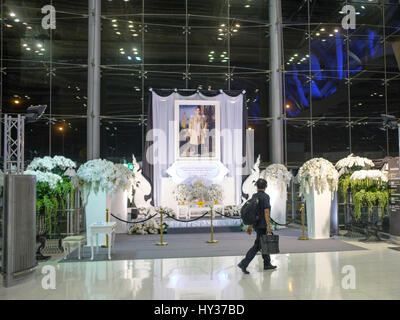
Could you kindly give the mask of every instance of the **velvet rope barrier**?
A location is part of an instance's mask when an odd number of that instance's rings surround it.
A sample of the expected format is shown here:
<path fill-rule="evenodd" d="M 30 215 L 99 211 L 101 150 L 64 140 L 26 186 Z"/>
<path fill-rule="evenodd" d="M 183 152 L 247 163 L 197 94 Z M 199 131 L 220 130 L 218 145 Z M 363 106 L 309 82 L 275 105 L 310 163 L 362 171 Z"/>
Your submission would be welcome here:
<path fill-rule="evenodd" d="M 188 223 L 193 222 L 199 220 L 203 218 L 208 214 L 210 213 L 208 211 L 206 212 L 201 216 L 197 218 L 190 220 L 182 220 L 176 219 L 176 218 L 172 216 L 167 213 L 164 214 L 166 215 L 170 218 L 178 222 Z"/>
<path fill-rule="evenodd" d="M 236 220 L 240 220 L 241 218 L 242 217 L 229 216 L 221 213 L 217 211 L 215 212 L 221 216 L 231 219 Z M 275 224 L 281 226 L 287 226 L 293 222 L 295 220 L 292 220 L 285 224 L 281 224 L 276 222 L 276 221 L 271 218 L 269 219 Z"/>
<path fill-rule="evenodd" d="M 111 215 L 112 217 L 120 221 L 121 222 L 123 222 L 129 224 L 140 224 L 148 221 L 152 219 L 158 215 L 159 214 L 156 214 L 144 220 L 136 222 L 129 221 L 123 220 L 119 218 L 112 214 Z"/>

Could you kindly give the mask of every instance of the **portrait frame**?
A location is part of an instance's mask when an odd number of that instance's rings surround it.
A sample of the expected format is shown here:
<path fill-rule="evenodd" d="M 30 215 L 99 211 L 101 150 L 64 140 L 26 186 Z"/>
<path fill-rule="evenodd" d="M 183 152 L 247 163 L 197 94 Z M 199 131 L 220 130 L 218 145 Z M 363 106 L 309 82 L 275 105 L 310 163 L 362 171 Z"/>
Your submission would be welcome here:
<path fill-rule="evenodd" d="M 175 132 L 174 136 L 175 146 L 175 157 L 176 161 L 213 161 L 221 159 L 220 130 L 221 126 L 220 101 L 196 100 L 175 100 L 175 113 L 174 118 Z M 212 144 L 214 150 L 212 156 L 182 156 L 181 151 L 181 145 L 183 141 L 181 139 L 182 130 L 181 129 L 181 111 L 182 109 L 191 107 L 192 108 L 197 106 L 209 108 L 214 108 L 214 113 L 215 121 L 212 123 L 215 128 L 215 135 L 213 136 L 215 143 Z M 188 117 L 188 121 L 190 121 L 190 117 Z"/>

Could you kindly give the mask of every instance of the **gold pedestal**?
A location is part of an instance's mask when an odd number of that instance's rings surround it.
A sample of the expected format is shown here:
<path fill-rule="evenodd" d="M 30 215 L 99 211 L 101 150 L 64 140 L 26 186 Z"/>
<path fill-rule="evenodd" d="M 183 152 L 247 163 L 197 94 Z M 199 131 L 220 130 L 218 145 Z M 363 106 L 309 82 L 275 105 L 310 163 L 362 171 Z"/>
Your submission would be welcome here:
<path fill-rule="evenodd" d="M 209 244 L 215 244 L 219 242 L 218 240 L 211 240 L 206 242 Z"/>
<path fill-rule="evenodd" d="M 302 237 L 298 238 L 298 240 L 309 240 L 309 238 L 305 237 Z"/>
<path fill-rule="evenodd" d="M 306 241 L 304 240 L 309 240 L 309 238 L 305 236 L 305 208 L 304 204 L 302 204 L 301 211 L 302 227 L 302 236 L 297 240 Z"/>
<path fill-rule="evenodd" d="M 165 242 L 163 240 L 164 231 L 163 233 L 163 209 L 161 209 L 160 212 L 160 242 L 154 245 L 159 246 L 166 246 L 169 244 Z"/>
<path fill-rule="evenodd" d="M 213 221 L 213 208 L 211 208 L 211 240 L 206 242 L 208 244 L 216 244 L 220 241 L 217 240 L 214 240 L 214 236 Z"/>

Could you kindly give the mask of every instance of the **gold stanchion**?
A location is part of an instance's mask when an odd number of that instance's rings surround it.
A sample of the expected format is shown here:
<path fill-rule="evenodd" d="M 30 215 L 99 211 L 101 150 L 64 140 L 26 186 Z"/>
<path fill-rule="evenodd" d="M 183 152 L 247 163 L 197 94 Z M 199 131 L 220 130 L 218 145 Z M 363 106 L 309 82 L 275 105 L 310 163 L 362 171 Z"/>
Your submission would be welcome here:
<path fill-rule="evenodd" d="M 218 240 L 214 240 L 214 236 L 213 223 L 213 209 L 211 206 L 211 240 L 206 242 L 209 244 L 215 244 L 219 242 Z"/>
<path fill-rule="evenodd" d="M 166 246 L 169 244 L 165 242 L 163 242 L 163 209 L 160 209 L 160 232 L 161 236 L 160 243 L 157 243 L 156 246 Z"/>
<path fill-rule="evenodd" d="M 108 248 L 109 239 L 107 234 L 106 236 L 106 244 L 101 247 L 104 248 Z M 106 209 L 106 222 L 109 222 L 109 209 Z"/>
<path fill-rule="evenodd" d="M 309 238 L 305 236 L 305 206 L 306 205 L 302 204 L 301 211 L 302 228 L 302 237 L 301 237 L 297 240 L 309 240 Z"/>

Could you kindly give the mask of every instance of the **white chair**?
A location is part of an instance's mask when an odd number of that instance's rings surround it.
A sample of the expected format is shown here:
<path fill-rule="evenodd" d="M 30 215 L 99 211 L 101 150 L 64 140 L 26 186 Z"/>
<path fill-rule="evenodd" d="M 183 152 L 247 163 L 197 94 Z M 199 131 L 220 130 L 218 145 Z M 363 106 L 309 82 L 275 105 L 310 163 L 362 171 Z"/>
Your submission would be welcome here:
<path fill-rule="evenodd" d="M 86 243 L 86 238 L 83 236 L 70 236 L 63 239 L 62 244 L 64 251 L 64 259 L 67 259 L 67 257 L 71 252 L 71 247 L 78 247 L 78 259 L 81 260 L 81 249 Z"/>

